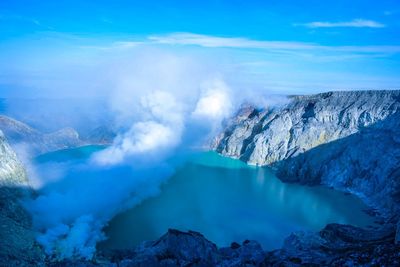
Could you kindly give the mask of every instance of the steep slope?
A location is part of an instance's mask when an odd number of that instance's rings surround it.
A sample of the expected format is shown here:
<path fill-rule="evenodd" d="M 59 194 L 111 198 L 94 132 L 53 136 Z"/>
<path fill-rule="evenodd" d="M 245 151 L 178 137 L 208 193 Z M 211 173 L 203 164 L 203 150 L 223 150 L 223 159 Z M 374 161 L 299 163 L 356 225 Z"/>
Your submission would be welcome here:
<path fill-rule="evenodd" d="M 22 165 L 18 159 L 15 153 L 7 142 L 3 133 L 0 130 L 0 187 L 9 186 L 27 186 L 28 184 L 26 173 Z"/>
<path fill-rule="evenodd" d="M 17 158 L 15 153 L 7 142 L 2 132 L 0 130 L 0 227 L 0 266 L 39 266 L 43 259 L 43 254 L 35 239 L 35 234 L 32 228 L 31 216 L 28 213 L 22 206 L 20 202 L 22 198 L 27 196 L 32 193 L 29 187 L 27 177 L 24 168 Z"/>
<path fill-rule="evenodd" d="M 282 107 L 271 109 L 260 110 L 250 107 L 243 109 L 229 124 L 225 131 L 216 140 L 214 147 L 217 151 L 224 155 L 241 159 L 251 164 L 268 165 L 278 161 L 294 157 L 319 145 L 343 138 L 386 118 L 400 109 L 400 91 L 358 91 L 354 92 L 331 92 L 308 96 L 293 96 L 288 104 Z"/>
<path fill-rule="evenodd" d="M 236 117 L 232 119 L 224 132 L 215 141 L 213 148 L 223 155 L 238 158 L 251 164 L 272 166 L 282 180 L 292 182 L 299 182 L 307 184 L 324 184 L 359 195 L 371 205 L 377 207 L 387 216 L 397 215 L 399 210 L 400 176 L 400 114 L 400 91 L 358 91 L 356 92 L 332 92 L 309 96 L 293 96 L 287 105 L 273 109 L 257 110 L 251 107 L 247 107 L 241 110 Z"/>
<path fill-rule="evenodd" d="M 368 127 L 361 129 L 356 133 L 344 138 L 321 145 L 291 158 L 280 161 L 273 164 L 279 177 L 285 181 L 309 184 L 324 184 L 343 191 L 347 191 L 358 195 L 371 206 L 376 208 L 388 218 L 393 216 L 399 217 L 400 213 L 400 113 L 396 113 Z"/>

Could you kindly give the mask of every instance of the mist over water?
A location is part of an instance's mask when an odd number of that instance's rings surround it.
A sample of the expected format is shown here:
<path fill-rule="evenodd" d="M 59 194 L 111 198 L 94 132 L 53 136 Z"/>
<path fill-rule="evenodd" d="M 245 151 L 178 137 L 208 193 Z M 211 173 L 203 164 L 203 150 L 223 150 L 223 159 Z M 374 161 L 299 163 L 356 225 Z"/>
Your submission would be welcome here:
<path fill-rule="evenodd" d="M 136 205 L 146 198 L 158 194 L 160 184 L 174 172 L 170 166 L 162 163 L 154 164 L 152 169 L 119 165 L 111 168 L 91 165 L 87 157 L 74 159 L 77 154 L 65 150 L 54 154 L 46 155 L 38 158 L 36 168 L 39 176 L 47 182 L 39 191 L 39 197 L 26 204 L 34 216 L 34 225 L 41 233 L 37 239 L 45 248 L 47 253 L 59 258 L 83 257 L 88 259 L 93 255 L 97 243 L 105 238 L 102 229 L 109 219 L 119 212 Z M 95 148 L 81 154 L 92 153 L 101 148 Z M 68 155 L 56 156 L 60 153 L 66 153 Z"/>
<path fill-rule="evenodd" d="M 170 228 L 199 231 L 207 238 L 219 246 L 228 246 L 233 242 L 241 242 L 247 239 L 256 240 L 267 250 L 277 249 L 281 247 L 285 238 L 295 231 L 319 231 L 328 223 L 341 223 L 365 227 L 373 224 L 373 218 L 367 215 L 364 211 L 367 207 L 358 198 L 324 187 L 310 187 L 292 184 L 286 184 L 277 179 L 268 168 L 252 167 L 242 162 L 220 156 L 213 152 L 197 152 L 190 157 L 189 161 L 177 169 L 173 176 L 162 185 L 160 193 L 156 196 L 148 198 L 139 205 L 116 216 L 108 225 L 105 230 L 105 235 L 109 238 L 100 244 L 101 248 L 117 248 L 122 249 L 131 248 L 146 240 L 156 240 Z"/>
<path fill-rule="evenodd" d="M 160 194 L 160 186 L 174 174 L 177 166 L 169 161 L 173 158 L 185 162 L 191 147 L 203 147 L 219 132 L 223 121 L 231 116 L 244 103 L 253 103 L 257 106 L 270 107 L 284 103 L 286 98 L 248 90 L 230 85 L 224 78 L 224 73 L 208 61 L 191 53 L 174 53 L 168 50 L 148 49 L 139 49 L 135 51 L 125 52 L 122 58 L 120 53 L 106 56 L 96 77 L 103 74 L 109 87 L 96 90 L 103 100 L 91 107 L 96 110 L 99 104 L 99 114 L 90 109 L 70 108 L 78 114 L 71 117 L 75 125 L 86 125 L 77 132 L 86 132 L 93 121 L 113 128 L 117 134 L 110 146 L 91 153 L 89 158 L 84 156 L 73 160 L 53 160 L 43 163 L 29 163 L 30 177 L 37 186 L 38 196 L 25 204 L 33 216 L 34 224 L 39 233 L 37 240 L 45 247 L 46 252 L 56 258 L 92 258 L 96 250 L 96 244 L 106 238 L 102 229 L 116 214 L 138 205 L 146 199 Z M 56 109 L 53 104 L 46 109 L 49 114 Z M 79 89 L 72 88 L 70 94 L 79 95 Z M 56 112 L 53 119 L 64 119 Z M 87 115 L 92 120 L 85 120 Z"/>
<path fill-rule="evenodd" d="M 49 168 L 49 164 L 67 164 L 69 171 L 64 180 L 42 189 L 42 194 L 73 194 L 74 200 L 63 207 L 72 209 L 77 212 L 71 218 L 79 217 L 74 222 L 67 239 L 58 240 L 58 246 L 63 245 L 65 256 L 72 254 L 78 245 L 78 238 L 91 229 L 90 237 L 97 236 L 91 248 L 89 238 L 85 247 L 80 247 L 81 252 L 89 253 L 95 251 L 95 241 L 102 241 L 99 245 L 100 249 L 113 248 L 125 249 L 134 247 L 144 241 L 157 239 L 170 228 L 199 231 L 219 246 L 228 246 L 232 241 L 240 242 L 246 239 L 258 240 L 266 250 L 280 248 L 284 239 L 293 231 L 303 230 L 318 231 L 328 223 L 345 223 L 364 227 L 373 224 L 373 219 L 363 211 L 366 207 L 359 199 L 324 187 L 310 187 L 283 183 L 277 179 L 269 169 L 249 166 L 242 162 L 217 155 L 213 152 L 187 151 L 184 157 L 179 156 L 173 157 L 166 161 L 170 169 L 160 165 L 155 169 L 162 171 L 164 176 L 154 170 L 147 174 L 141 170 L 141 177 L 137 177 L 135 171 L 128 167 L 119 166 L 105 169 L 101 167 L 88 167 L 82 164 L 88 160 L 92 154 L 104 149 L 104 147 L 89 146 L 46 154 L 35 159 L 44 172 Z M 56 204 L 52 209 L 54 222 L 49 221 L 46 216 L 41 217 L 44 221 L 35 221 L 40 225 L 44 225 L 51 230 L 68 211 L 59 212 Z M 71 188 L 69 184 L 75 184 L 77 180 L 91 185 L 98 184 L 97 188 L 85 186 L 77 192 L 66 192 L 65 188 Z M 104 220 L 109 219 L 118 212 L 122 212 L 110 221 L 103 232 L 101 227 L 106 225 Z M 112 188 L 103 187 L 112 180 L 114 184 Z M 50 238 L 48 233 L 40 241 L 47 242 Z M 97 217 L 85 215 L 78 217 L 79 214 L 93 214 Z M 81 206 L 82 200 L 87 205 Z M 127 185 L 131 190 L 126 190 Z"/>
<path fill-rule="evenodd" d="M 221 121 L 233 112 L 232 90 L 223 80 L 215 76 L 211 78 L 198 71 L 197 63 L 192 65 L 190 58 L 158 53 L 157 55 L 143 56 L 130 64 L 124 65 L 129 75 L 117 76 L 113 89 L 109 90 L 108 107 L 117 135 L 112 144 L 104 149 L 100 149 L 89 158 L 84 157 L 76 162 L 57 160 L 39 164 L 34 172 L 39 196 L 30 201 L 26 205 L 32 214 L 35 226 L 39 233 L 38 240 L 45 248 L 47 253 L 57 258 L 90 258 L 94 255 L 96 243 L 105 239 L 102 229 L 113 216 L 120 212 L 136 205 L 148 197 L 158 194 L 160 184 L 174 173 L 174 166 L 167 161 L 172 157 L 186 157 L 181 152 L 189 147 L 202 145 L 218 131 Z"/>

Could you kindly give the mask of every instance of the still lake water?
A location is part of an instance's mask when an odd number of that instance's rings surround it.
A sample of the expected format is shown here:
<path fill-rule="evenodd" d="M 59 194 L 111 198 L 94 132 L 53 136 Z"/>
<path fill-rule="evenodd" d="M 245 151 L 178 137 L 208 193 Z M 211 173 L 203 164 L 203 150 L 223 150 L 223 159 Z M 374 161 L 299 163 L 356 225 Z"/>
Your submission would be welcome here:
<path fill-rule="evenodd" d="M 322 186 L 312 187 L 283 183 L 267 168 L 249 166 L 240 161 L 220 156 L 213 152 L 199 152 L 188 157 L 186 163 L 175 164 L 173 159 L 170 164 L 176 165 L 176 173 L 161 186 L 161 193 L 145 200 L 139 205 L 116 216 L 104 230 L 109 239 L 99 245 L 103 248 L 128 248 L 137 245 L 146 240 L 155 240 L 165 233 L 168 228 L 199 231 L 207 238 L 220 246 L 228 246 L 232 241 L 240 242 L 246 239 L 253 239 L 259 241 L 265 249 L 273 249 L 281 247 L 283 241 L 291 232 L 299 230 L 308 230 L 317 231 L 321 229 L 328 223 L 344 223 L 364 227 L 372 225 L 374 219 L 363 211 L 368 208 L 357 198 Z M 59 162 L 76 159 L 81 161 L 102 148 L 94 146 L 89 146 L 76 149 L 65 150 L 44 155 L 37 158 L 38 163 Z"/>

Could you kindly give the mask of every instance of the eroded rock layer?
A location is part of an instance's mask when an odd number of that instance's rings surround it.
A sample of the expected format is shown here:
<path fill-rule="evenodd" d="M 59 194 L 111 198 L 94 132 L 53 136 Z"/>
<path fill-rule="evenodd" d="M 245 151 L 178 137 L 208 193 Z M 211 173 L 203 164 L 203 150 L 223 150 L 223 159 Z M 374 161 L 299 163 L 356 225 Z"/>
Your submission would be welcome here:
<path fill-rule="evenodd" d="M 252 107 L 245 107 L 230 121 L 222 134 L 216 138 L 213 147 L 216 151 L 226 156 L 240 159 L 251 164 L 271 166 L 275 169 L 278 177 L 287 182 L 298 182 L 306 184 L 323 184 L 359 195 L 370 205 L 377 208 L 387 216 L 399 215 L 400 184 L 400 91 L 361 91 L 357 92 L 333 92 L 307 96 L 291 96 L 289 103 L 280 107 L 259 110 Z"/>

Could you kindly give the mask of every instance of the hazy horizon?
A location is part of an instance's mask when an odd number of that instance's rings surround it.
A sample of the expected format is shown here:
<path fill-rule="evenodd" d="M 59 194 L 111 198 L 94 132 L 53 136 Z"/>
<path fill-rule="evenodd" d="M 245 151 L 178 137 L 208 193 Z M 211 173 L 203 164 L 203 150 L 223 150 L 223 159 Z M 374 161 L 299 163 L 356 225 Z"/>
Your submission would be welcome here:
<path fill-rule="evenodd" d="M 295 3 L 286 1 L 250 1 L 245 4 L 240 1 L 207 1 L 200 4 L 172 1 L 162 4 L 156 1 L 146 3 L 118 1 L 111 5 L 95 1 L 80 1 L 58 2 L 56 6 L 50 1 L 4 2 L 0 4 L 0 97 L 86 97 L 101 96 L 106 98 L 121 86 L 128 87 L 137 82 L 131 76 L 139 76 L 143 84 L 143 75 L 157 77 L 158 73 L 179 79 L 183 76 L 196 76 L 191 82 L 193 87 L 200 87 L 201 82 L 219 78 L 233 91 L 248 91 L 267 94 L 305 94 L 336 90 L 387 89 L 398 89 L 400 82 L 398 75 L 400 71 L 400 24 L 398 18 L 400 10 L 396 1 L 386 0 L 373 3 L 361 1 L 341 1 Z M 164 87 L 170 86 L 166 80 Z"/>

